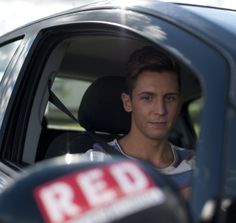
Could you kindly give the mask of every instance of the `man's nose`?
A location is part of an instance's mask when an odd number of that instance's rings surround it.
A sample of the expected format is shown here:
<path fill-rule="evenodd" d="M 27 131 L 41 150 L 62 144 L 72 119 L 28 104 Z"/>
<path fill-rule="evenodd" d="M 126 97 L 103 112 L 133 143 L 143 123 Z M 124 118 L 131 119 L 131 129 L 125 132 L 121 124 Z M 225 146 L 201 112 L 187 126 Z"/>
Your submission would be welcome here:
<path fill-rule="evenodd" d="M 165 115 L 167 112 L 166 106 L 164 100 L 161 98 L 159 98 L 155 100 L 154 107 L 154 113 L 160 115 Z"/>

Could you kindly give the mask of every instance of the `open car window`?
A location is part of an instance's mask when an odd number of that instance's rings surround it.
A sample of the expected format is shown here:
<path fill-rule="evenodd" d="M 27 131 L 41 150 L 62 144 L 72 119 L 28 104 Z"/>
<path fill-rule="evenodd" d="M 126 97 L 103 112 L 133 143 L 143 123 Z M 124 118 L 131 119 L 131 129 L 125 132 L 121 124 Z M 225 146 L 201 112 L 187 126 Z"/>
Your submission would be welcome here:
<path fill-rule="evenodd" d="M 71 152 L 69 146 L 73 144 L 70 140 L 74 140 L 75 135 L 79 135 L 87 131 L 79 123 L 74 120 L 65 112 L 49 101 L 50 95 L 52 91 L 77 120 L 79 119 L 78 114 L 80 104 L 86 90 L 95 80 L 104 76 L 124 76 L 126 63 L 130 54 L 135 50 L 141 48 L 146 45 L 153 45 L 148 41 L 137 38 L 131 38 L 127 36 L 120 37 L 112 35 L 100 35 L 96 36 L 80 36 L 71 38 L 67 38 L 57 45 L 51 57 L 56 57 L 60 52 L 61 58 L 56 67 L 56 71 L 52 72 L 48 72 L 49 69 L 55 69 L 49 61 L 44 69 L 47 73 L 51 74 L 50 79 L 51 81 L 44 93 L 43 100 L 38 108 L 42 116 L 39 130 L 40 136 L 38 140 L 38 146 L 33 146 L 37 149 L 32 157 L 28 156 L 24 156 L 24 162 L 29 163 L 42 160 L 46 158 L 47 150 L 52 150 L 52 147 L 66 146 L 66 148 L 57 153 L 55 148 L 55 156 L 62 155 Z M 181 65 L 183 69 L 184 101 L 180 117 L 177 121 L 176 125 L 171 134 L 170 138 L 173 143 L 179 146 L 194 149 L 199 131 L 199 120 L 201 108 L 197 101 L 202 95 L 200 83 L 185 65 Z M 117 136 L 113 134 L 113 129 L 109 132 L 99 132 L 95 133 L 104 140 L 112 140 Z M 118 57 L 113 51 L 113 46 L 122 47 Z M 78 144 L 76 152 L 80 153 L 85 151 L 85 149 L 79 150 L 80 143 L 76 143 Z M 98 102 L 98 106 L 102 106 L 100 104 L 106 102 Z M 97 116 L 104 114 L 93 114 Z M 113 114 L 105 113 L 108 116 Z M 109 93 L 105 97 L 109 98 Z M 122 119 L 118 122 L 123 123 Z M 88 104 L 93 102 L 87 101 Z M 91 148 L 90 144 L 87 149 Z M 111 137 L 107 137 L 110 133 Z"/>
<path fill-rule="evenodd" d="M 17 40 L 7 44 L 0 47 L 0 59 L 1 63 L 0 68 L 0 83 L 8 66 L 13 56 L 21 41 L 19 40 Z"/>
<path fill-rule="evenodd" d="M 64 78 L 56 77 L 52 86 L 52 90 L 68 109 L 74 117 L 78 117 L 78 109 L 82 99 L 84 93 L 88 87 L 91 83 L 92 82 L 78 79 L 68 78 Z M 79 130 L 83 130 L 83 127 L 82 127 L 62 111 L 58 108 L 52 103 L 49 102 L 47 105 L 44 117 L 47 123 L 47 128 L 52 129 L 57 129 L 74 130 L 72 129 Z"/>

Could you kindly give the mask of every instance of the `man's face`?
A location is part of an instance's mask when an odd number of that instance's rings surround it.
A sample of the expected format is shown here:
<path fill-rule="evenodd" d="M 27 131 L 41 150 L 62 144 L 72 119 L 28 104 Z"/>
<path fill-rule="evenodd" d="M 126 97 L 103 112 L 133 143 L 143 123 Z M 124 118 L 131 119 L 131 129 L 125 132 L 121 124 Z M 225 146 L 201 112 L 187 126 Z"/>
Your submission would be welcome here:
<path fill-rule="evenodd" d="M 132 113 L 132 118 L 131 131 L 141 134 L 148 138 L 158 140 L 166 139 L 169 133 L 173 126 L 177 116 L 180 109 L 180 99 L 179 88 L 176 74 L 169 72 L 164 71 L 160 73 L 153 71 L 143 71 L 138 77 L 132 93 L 132 99 L 128 94 L 123 94 L 122 97 L 125 110 Z"/>

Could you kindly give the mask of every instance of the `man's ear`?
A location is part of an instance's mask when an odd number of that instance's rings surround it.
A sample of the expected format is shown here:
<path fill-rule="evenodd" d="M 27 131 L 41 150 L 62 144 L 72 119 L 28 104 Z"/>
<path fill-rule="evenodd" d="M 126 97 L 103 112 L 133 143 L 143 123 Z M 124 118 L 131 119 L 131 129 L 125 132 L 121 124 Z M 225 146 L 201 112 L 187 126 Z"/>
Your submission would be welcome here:
<path fill-rule="evenodd" d="M 127 112 L 131 112 L 132 111 L 132 107 L 130 95 L 126 94 L 127 93 L 123 93 L 122 92 L 121 97 L 123 104 L 124 110 Z"/>

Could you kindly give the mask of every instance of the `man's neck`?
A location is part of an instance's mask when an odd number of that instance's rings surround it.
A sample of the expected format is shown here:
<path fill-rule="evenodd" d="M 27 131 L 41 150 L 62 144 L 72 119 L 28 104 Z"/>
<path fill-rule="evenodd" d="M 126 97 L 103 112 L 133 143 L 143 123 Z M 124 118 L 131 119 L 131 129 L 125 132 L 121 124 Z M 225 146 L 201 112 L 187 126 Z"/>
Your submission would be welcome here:
<path fill-rule="evenodd" d="M 119 143 L 124 153 L 130 156 L 148 161 L 158 168 L 164 168 L 168 166 L 174 161 L 174 157 L 170 144 L 167 139 L 160 140 L 156 139 L 150 139 L 146 137 L 142 136 L 137 137 L 137 136 L 134 137 L 133 135 L 129 133 L 129 134 L 119 140 Z"/>

